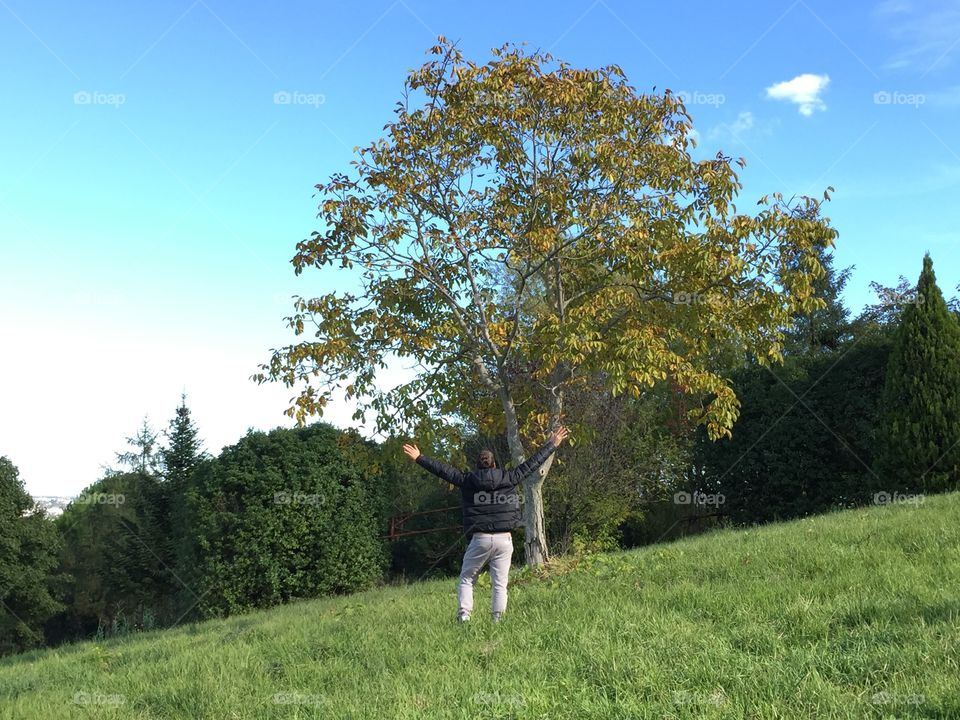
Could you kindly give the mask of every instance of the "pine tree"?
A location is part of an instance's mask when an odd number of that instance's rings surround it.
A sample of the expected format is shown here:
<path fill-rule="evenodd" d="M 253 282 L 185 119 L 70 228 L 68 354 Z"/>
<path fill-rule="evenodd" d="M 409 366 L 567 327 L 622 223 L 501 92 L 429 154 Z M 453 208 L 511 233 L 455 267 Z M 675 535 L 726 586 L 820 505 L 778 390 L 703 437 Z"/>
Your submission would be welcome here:
<path fill-rule="evenodd" d="M 183 587 L 183 578 L 191 576 L 187 548 L 189 544 L 187 539 L 189 522 L 187 494 L 195 471 L 208 456 L 203 449 L 198 430 L 191 416 L 184 393 L 164 435 L 168 444 L 160 450 L 162 465 L 162 481 L 157 489 L 152 520 L 157 555 L 163 560 L 171 604 L 176 606 L 173 611 L 179 616 L 185 609 L 181 606 L 186 602 L 192 604 L 195 597 L 191 587 Z"/>
<path fill-rule="evenodd" d="M 814 280 L 813 284 L 816 296 L 825 301 L 826 306 L 816 310 L 797 313 L 794 317 L 794 325 L 785 334 L 784 355 L 791 356 L 833 351 L 837 349 L 850 338 L 851 332 L 849 320 L 849 312 L 843 304 L 841 295 L 851 275 L 852 266 L 839 271 L 833 266 L 834 255 L 823 249 L 818 251 L 819 259 L 825 270 L 825 274 Z"/>
<path fill-rule="evenodd" d="M 886 374 L 879 427 L 877 473 L 889 485 L 888 492 L 935 492 L 956 488 L 960 482 L 960 322 L 948 307 L 936 282 L 931 258 L 928 253 L 924 258 L 923 270 L 918 281 L 916 301 L 903 310 Z"/>
<path fill-rule="evenodd" d="M 138 472 L 144 475 L 155 475 L 159 473 L 161 459 L 157 449 L 158 434 L 152 429 L 145 415 L 141 428 L 134 436 L 126 438 L 126 442 L 133 450 L 116 454 L 117 461 L 126 465 L 131 472 Z"/>
<path fill-rule="evenodd" d="M 164 480 L 182 488 L 191 474 L 203 459 L 204 455 L 198 431 L 191 417 L 190 411 L 186 404 L 186 395 L 182 394 L 181 403 L 164 434 L 169 444 L 160 450 Z"/>

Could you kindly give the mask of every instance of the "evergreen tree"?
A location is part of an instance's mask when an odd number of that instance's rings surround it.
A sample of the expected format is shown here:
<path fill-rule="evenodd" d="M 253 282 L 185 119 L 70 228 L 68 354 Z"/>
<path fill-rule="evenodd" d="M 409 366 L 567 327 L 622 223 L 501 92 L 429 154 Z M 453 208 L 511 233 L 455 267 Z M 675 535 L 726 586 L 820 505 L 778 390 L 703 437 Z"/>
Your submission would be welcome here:
<path fill-rule="evenodd" d="M 191 417 L 190 411 L 186 404 L 186 395 L 183 394 L 175 415 L 164 434 L 168 442 L 167 446 L 160 449 L 164 480 L 182 489 L 192 473 L 205 457 L 198 431 Z"/>
<path fill-rule="evenodd" d="M 788 519 L 869 502 L 875 492 L 883 490 L 871 472 L 876 450 L 875 423 L 882 395 L 884 370 L 890 355 L 890 342 L 885 336 L 863 337 L 834 352 L 814 353 L 787 359 L 782 369 L 746 368 L 734 374 L 735 390 L 743 405 L 731 438 L 712 442 L 700 431 L 695 451 L 697 466 L 704 468 L 699 486 L 688 489 L 725 496 L 719 512 L 742 524 Z"/>
<path fill-rule="evenodd" d="M 160 470 L 161 459 L 158 449 L 158 434 L 152 429 L 146 416 L 140 429 L 133 437 L 126 438 L 126 442 L 133 450 L 116 454 L 117 461 L 127 466 L 129 471 L 149 475 L 158 475 Z M 108 474 L 116 472 L 109 470 Z"/>
<path fill-rule="evenodd" d="M 156 581 L 155 557 L 151 547 L 151 533 L 145 522 L 146 511 L 152 501 L 151 492 L 155 481 L 151 476 L 140 473 L 112 472 L 84 489 L 57 520 L 64 542 L 60 557 L 60 570 L 70 578 L 65 589 L 66 610 L 56 620 L 55 640 L 83 639 L 99 629 L 114 633 L 122 628 L 140 625 L 152 612 L 161 589 Z"/>
<path fill-rule="evenodd" d="M 48 618 L 62 607 L 51 590 L 60 542 L 56 528 L 43 509 L 36 507 L 33 500 L 24 488 L 17 469 L 7 457 L 0 457 L 0 655 L 16 652 L 42 644 L 44 638 L 43 627 Z"/>
<path fill-rule="evenodd" d="M 826 307 L 806 312 L 801 311 L 794 316 L 794 326 L 787 331 L 784 343 L 784 355 L 789 356 L 805 354 L 811 352 L 827 352 L 835 350 L 850 338 L 851 330 L 848 318 L 849 312 L 843 305 L 841 296 L 852 270 L 852 266 L 838 271 L 833 266 L 834 256 L 825 249 L 819 249 L 818 253 L 820 261 L 825 270 L 824 274 L 813 281 L 815 295 L 826 303 Z"/>
<path fill-rule="evenodd" d="M 917 287 L 916 301 L 903 310 L 886 373 L 878 436 L 880 445 L 877 466 L 878 475 L 889 484 L 888 492 L 935 492 L 957 487 L 960 480 L 960 323 L 948 307 L 937 285 L 931 258 L 926 254 Z"/>
<path fill-rule="evenodd" d="M 180 602 L 186 588 L 181 586 L 181 578 L 190 573 L 189 546 L 189 522 L 187 516 L 187 494 L 192 482 L 195 471 L 209 457 L 203 449 L 198 430 L 191 416 L 184 393 L 164 435 L 168 444 L 160 450 L 163 482 L 158 486 L 151 521 L 155 547 L 158 557 L 162 559 L 171 606 Z M 178 606 L 173 612 L 179 617 L 184 610 Z"/>

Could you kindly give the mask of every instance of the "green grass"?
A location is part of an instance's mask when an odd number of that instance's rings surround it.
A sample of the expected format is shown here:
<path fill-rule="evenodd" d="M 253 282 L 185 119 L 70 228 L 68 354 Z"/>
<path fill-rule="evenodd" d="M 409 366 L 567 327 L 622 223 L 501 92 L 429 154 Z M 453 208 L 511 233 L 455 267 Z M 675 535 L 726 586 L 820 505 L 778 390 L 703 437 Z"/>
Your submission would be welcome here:
<path fill-rule="evenodd" d="M 483 574 L 470 626 L 455 625 L 454 579 L 379 589 L 347 597 L 295 603 L 268 611 L 98 643 L 87 642 L 0 660 L 0 718 L 217 718 L 783 718 L 960 718 L 960 493 L 927 498 L 922 504 L 868 508 L 754 529 L 722 531 L 666 545 L 592 558 L 538 579 L 516 569 L 507 617 L 496 627 L 489 622 L 490 581 Z"/>

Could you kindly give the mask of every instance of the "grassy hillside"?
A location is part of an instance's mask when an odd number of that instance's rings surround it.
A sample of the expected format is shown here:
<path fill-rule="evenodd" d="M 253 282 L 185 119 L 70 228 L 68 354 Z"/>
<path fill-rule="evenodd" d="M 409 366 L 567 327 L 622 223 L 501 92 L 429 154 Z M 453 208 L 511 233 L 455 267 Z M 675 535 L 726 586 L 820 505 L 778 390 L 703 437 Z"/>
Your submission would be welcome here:
<path fill-rule="evenodd" d="M 488 622 L 489 579 L 483 574 L 471 626 L 454 624 L 454 580 L 387 588 L 341 598 L 295 603 L 271 611 L 100 643 L 91 642 L 0 660 L 0 718 L 390 718 L 960 718 L 960 494 L 927 498 L 923 504 L 876 507 L 744 531 L 724 531 L 671 544 L 596 558 L 542 580 L 519 575 L 512 585 L 508 615 L 498 627 Z"/>

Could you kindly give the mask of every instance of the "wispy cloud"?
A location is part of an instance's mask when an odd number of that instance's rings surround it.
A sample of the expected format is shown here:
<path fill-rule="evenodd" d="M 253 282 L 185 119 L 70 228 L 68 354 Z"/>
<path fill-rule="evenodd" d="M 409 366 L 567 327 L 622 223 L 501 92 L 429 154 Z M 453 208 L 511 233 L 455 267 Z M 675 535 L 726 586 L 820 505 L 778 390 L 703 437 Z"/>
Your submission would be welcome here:
<path fill-rule="evenodd" d="M 710 140 L 716 140 L 720 139 L 727 140 L 739 140 L 741 136 L 752 130 L 755 126 L 755 120 L 753 114 L 749 111 L 741 111 L 733 122 L 725 123 L 721 123 L 713 127 L 708 131 L 707 136 Z"/>
<path fill-rule="evenodd" d="M 920 71 L 924 75 L 932 71 L 946 69 L 960 50 L 960 5 L 954 0 L 925 0 L 921 3 L 916 3 L 911 0 L 887 0 L 877 5 L 874 12 L 875 17 L 897 46 L 892 56 L 884 63 L 883 68 L 889 70 L 909 70 Z"/>
<path fill-rule="evenodd" d="M 810 116 L 817 110 L 826 110 L 826 105 L 820 96 L 829 83 L 829 76 L 806 73 L 797 76 L 790 80 L 777 83 L 765 89 L 767 98 L 789 101 L 799 106 L 799 112 L 805 116 Z"/>
<path fill-rule="evenodd" d="M 960 85 L 956 85 L 937 91 L 925 93 L 925 97 L 929 104 L 942 107 L 953 107 L 960 106 Z"/>

